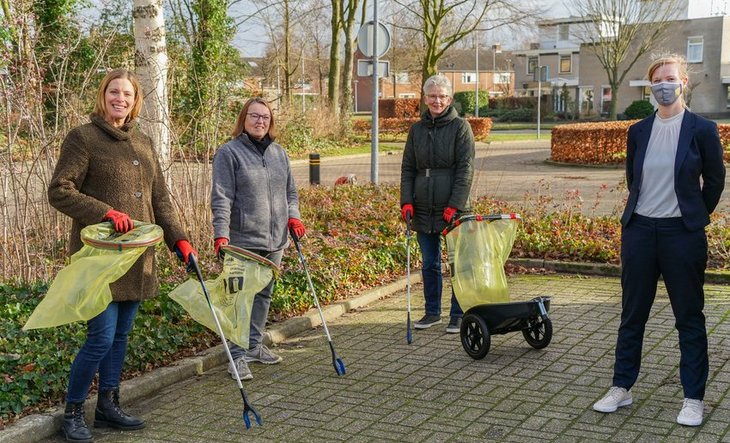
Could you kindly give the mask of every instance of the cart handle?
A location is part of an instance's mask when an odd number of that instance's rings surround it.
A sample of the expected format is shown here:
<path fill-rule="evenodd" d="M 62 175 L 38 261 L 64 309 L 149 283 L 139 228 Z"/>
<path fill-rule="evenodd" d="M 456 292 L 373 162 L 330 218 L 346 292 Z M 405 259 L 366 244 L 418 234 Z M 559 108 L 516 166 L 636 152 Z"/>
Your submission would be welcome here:
<path fill-rule="evenodd" d="M 507 220 L 521 220 L 522 218 L 520 214 L 516 213 L 510 213 L 508 214 L 489 214 L 485 215 L 477 214 L 464 215 L 457 219 L 453 221 L 442 231 L 442 235 L 446 235 L 461 224 L 465 222 L 472 221 L 484 221 Z"/>

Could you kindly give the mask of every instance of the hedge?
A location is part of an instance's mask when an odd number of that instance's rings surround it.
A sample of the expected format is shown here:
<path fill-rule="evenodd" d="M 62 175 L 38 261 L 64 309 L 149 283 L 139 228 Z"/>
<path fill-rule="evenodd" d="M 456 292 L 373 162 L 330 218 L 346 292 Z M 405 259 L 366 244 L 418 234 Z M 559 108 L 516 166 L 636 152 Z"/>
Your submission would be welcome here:
<path fill-rule="evenodd" d="M 378 127 L 380 134 L 400 135 L 406 136 L 412 125 L 420 120 L 420 118 L 380 118 Z M 470 124 L 476 140 L 485 140 L 488 136 L 492 126 L 492 120 L 489 118 L 465 118 L 469 124 Z M 371 130 L 371 122 L 367 120 L 358 120 L 353 123 L 353 130 L 357 133 L 369 135 Z"/>
<path fill-rule="evenodd" d="M 411 118 L 418 117 L 420 113 L 420 99 L 414 98 L 399 98 L 395 99 L 380 99 L 378 103 L 378 110 L 381 118 Z"/>
<path fill-rule="evenodd" d="M 620 164 L 625 161 L 626 153 L 626 141 L 628 128 L 638 120 L 592 123 L 583 123 L 567 124 L 556 126 L 552 129 L 551 146 L 551 161 L 581 164 Z M 721 142 L 725 149 L 724 154 L 725 162 L 730 161 L 730 124 L 719 124 L 718 129 L 720 134 Z"/>

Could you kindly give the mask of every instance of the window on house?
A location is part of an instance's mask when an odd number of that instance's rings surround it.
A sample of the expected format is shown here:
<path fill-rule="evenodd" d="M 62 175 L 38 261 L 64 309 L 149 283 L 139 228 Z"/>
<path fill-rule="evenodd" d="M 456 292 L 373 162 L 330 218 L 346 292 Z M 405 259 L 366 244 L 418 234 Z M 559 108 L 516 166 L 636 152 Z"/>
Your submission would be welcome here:
<path fill-rule="evenodd" d="M 565 40 L 569 40 L 569 25 L 567 24 L 562 24 L 558 25 L 558 40 L 564 41 Z"/>
<path fill-rule="evenodd" d="M 493 83 L 496 84 L 509 84 L 511 81 L 511 74 L 509 73 L 494 73 L 493 78 Z"/>
<path fill-rule="evenodd" d="M 409 84 L 410 82 L 409 77 L 409 73 L 407 72 L 397 72 L 395 75 L 395 80 L 397 84 Z"/>
<path fill-rule="evenodd" d="M 527 74 L 534 74 L 535 71 L 537 67 L 538 61 L 538 57 L 536 56 L 530 56 L 529 58 L 528 56 L 527 67 Z"/>
<path fill-rule="evenodd" d="M 476 82 L 476 73 L 474 72 L 466 72 L 462 73 L 462 83 L 465 84 L 475 84 Z"/>
<path fill-rule="evenodd" d="M 703 36 L 696 36 L 694 37 L 689 37 L 687 45 L 687 63 L 701 63 L 703 59 Z"/>
<path fill-rule="evenodd" d="M 730 108 L 730 86 L 728 86 L 727 89 L 727 102 L 726 107 L 729 108 Z"/>
<path fill-rule="evenodd" d="M 612 98 L 612 93 L 611 88 L 607 86 L 602 86 L 601 103 L 601 112 L 605 114 L 609 114 Z"/>
<path fill-rule="evenodd" d="M 642 89 L 642 100 L 649 101 L 652 94 L 650 86 L 644 86 Z"/>
<path fill-rule="evenodd" d="M 568 55 L 561 55 L 560 57 L 560 61 L 559 72 L 562 73 L 570 73 L 572 69 L 572 57 L 569 53 Z"/>

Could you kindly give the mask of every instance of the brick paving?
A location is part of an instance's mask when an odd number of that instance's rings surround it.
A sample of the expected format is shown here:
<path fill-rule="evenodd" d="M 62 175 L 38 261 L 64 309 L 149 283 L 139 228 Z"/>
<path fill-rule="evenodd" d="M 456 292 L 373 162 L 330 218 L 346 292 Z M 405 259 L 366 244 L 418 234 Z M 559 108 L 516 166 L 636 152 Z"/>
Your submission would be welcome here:
<path fill-rule="evenodd" d="M 679 426 L 674 422 L 683 398 L 678 376 L 679 353 L 671 308 L 662 285 L 647 328 L 641 376 L 633 390 L 635 403 L 612 414 L 595 413 L 590 407 L 609 387 L 616 333 L 620 314 L 620 282 L 615 278 L 554 275 L 511 276 L 510 289 L 513 300 L 526 300 L 539 295 L 552 295 L 550 315 L 555 329 L 552 343 L 542 351 L 530 348 L 519 332 L 493 336 L 491 350 L 484 360 L 474 361 L 463 351 L 458 334 L 445 334 L 445 324 L 414 333 L 414 343 L 407 345 L 405 335 L 406 305 L 404 291 L 328 322 L 337 351 L 346 364 L 347 375 L 336 376 L 322 328 L 317 328 L 288 339 L 274 349 L 284 357 L 282 364 L 270 366 L 251 364 L 255 379 L 244 384 L 250 398 L 263 417 L 264 425 L 247 431 L 241 418 L 242 402 L 235 382 L 228 376 L 225 365 L 169 387 L 129 406 L 130 411 L 147 419 L 147 429 L 128 433 L 93 429 L 97 442 L 226 442 L 249 441 L 321 442 L 330 441 L 365 442 L 383 441 L 414 442 L 533 441 L 657 441 L 730 442 L 730 286 L 706 286 L 706 311 L 710 353 L 710 376 L 706 397 L 706 422 L 698 429 Z M 422 314 L 421 287 L 414 286 L 414 320 Z M 448 287 L 443 302 L 448 306 Z"/>

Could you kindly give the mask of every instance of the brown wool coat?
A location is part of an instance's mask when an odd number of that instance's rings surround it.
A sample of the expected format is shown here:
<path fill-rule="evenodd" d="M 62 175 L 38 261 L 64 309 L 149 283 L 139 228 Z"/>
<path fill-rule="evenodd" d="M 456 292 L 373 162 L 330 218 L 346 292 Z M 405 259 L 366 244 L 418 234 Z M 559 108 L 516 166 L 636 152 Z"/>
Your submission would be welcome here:
<path fill-rule="evenodd" d="M 121 129 L 117 129 L 98 116 L 92 114 L 90 123 L 72 129 L 62 144 L 61 151 L 48 191 L 49 203 L 55 208 L 73 219 L 70 237 L 70 254 L 76 253 L 83 245 L 80 238 L 80 232 L 85 226 L 102 222 L 105 215 L 111 208 L 128 214 L 132 219 L 157 224 L 164 230 L 164 242 L 172 250 L 177 241 L 186 238 L 178 217 L 171 202 L 159 162 L 151 140 L 131 122 Z M 149 248 L 123 277 L 110 285 L 114 301 L 141 300 L 156 296 L 158 288 L 154 248 Z"/>

